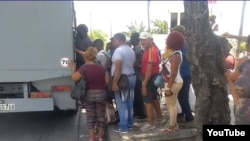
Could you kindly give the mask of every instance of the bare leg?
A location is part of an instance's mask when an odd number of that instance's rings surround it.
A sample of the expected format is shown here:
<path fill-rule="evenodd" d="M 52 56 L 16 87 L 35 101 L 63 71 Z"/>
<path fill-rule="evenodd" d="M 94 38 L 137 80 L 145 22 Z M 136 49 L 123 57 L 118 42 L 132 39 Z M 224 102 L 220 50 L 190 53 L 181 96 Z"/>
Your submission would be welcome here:
<path fill-rule="evenodd" d="M 93 129 L 89 129 L 89 134 L 90 140 L 94 140 L 95 138 L 95 130 Z"/>
<path fill-rule="evenodd" d="M 146 103 L 145 106 L 146 104 L 146 108 L 147 118 L 148 124 L 153 125 L 153 103 Z"/>
<path fill-rule="evenodd" d="M 98 137 L 103 137 L 103 128 L 98 128 Z"/>
<path fill-rule="evenodd" d="M 155 99 L 153 102 L 153 106 L 157 114 L 157 118 L 160 119 L 162 118 L 162 112 L 160 108 L 160 104 L 158 100 L 159 99 Z"/>

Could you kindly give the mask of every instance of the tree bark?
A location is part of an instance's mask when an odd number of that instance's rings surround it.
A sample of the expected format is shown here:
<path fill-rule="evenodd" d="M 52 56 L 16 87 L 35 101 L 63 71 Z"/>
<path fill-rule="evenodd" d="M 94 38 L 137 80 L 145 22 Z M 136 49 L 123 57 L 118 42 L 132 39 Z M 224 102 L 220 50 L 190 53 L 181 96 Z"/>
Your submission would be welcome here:
<path fill-rule="evenodd" d="M 198 130 L 197 134 L 196 141 L 202 141 L 202 125 L 207 124 L 230 124 L 230 114 L 229 101 L 226 86 L 227 85 L 226 80 L 224 76 L 225 68 L 223 47 L 226 47 L 222 43 L 222 39 L 216 36 L 213 32 L 210 26 L 209 19 L 209 14 L 208 5 L 207 1 L 194 1 L 184 0 L 184 7 L 185 25 L 187 30 L 186 34 L 187 40 L 189 46 L 188 51 L 188 60 L 190 61 L 192 74 L 192 82 L 196 96 L 195 115 Z"/>

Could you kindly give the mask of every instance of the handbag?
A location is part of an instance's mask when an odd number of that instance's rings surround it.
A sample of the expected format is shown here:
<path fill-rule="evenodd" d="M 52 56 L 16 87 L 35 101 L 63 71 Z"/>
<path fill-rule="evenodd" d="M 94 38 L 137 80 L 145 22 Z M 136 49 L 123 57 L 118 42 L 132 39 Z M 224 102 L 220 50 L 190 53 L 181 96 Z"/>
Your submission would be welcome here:
<path fill-rule="evenodd" d="M 160 88 L 164 88 L 164 83 L 168 83 L 170 77 L 170 73 L 167 67 L 166 68 L 166 63 L 170 60 L 171 56 L 176 53 L 180 53 L 178 52 L 173 52 L 167 59 L 163 61 L 161 67 L 162 65 L 162 68 L 160 72 L 156 77 L 154 81 L 154 84 L 155 86 Z"/>
<path fill-rule="evenodd" d="M 154 85 L 158 88 L 164 88 L 164 82 L 161 74 L 160 74 L 156 75 L 156 76 L 154 80 Z"/>
<path fill-rule="evenodd" d="M 118 85 L 119 89 L 127 89 L 128 85 L 128 76 L 126 74 L 122 74 L 121 73 L 120 78 L 118 82 Z M 113 81 L 114 77 L 112 76 L 109 86 L 109 90 L 112 90 Z"/>
<path fill-rule="evenodd" d="M 83 69 L 84 77 L 85 78 L 81 78 L 79 82 L 74 85 L 76 86 L 72 89 L 71 94 L 71 98 L 76 100 L 80 100 L 84 98 L 86 94 L 86 88 L 87 82 L 85 72 Z"/>
<path fill-rule="evenodd" d="M 168 62 L 163 62 L 162 66 L 162 70 L 161 70 L 160 74 L 162 78 L 163 82 L 168 83 L 170 77 L 170 73 L 167 67 L 166 68 L 166 63 Z M 168 60 L 167 59 L 167 61 L 168 61 Z"/>
<path fill-rule="evenodd" d="M 170 73 L 165 65 L 167 63 L 165 62 L 162 63 L 162 68 L 159 74 L 157 75 L 156 76 L 154 80 L 154 85 L 158 88 L 164 88 L 164 82 L 167 83 L 169 81 Z"/>
<path fill-rule="evenodd" d="M 119 88 L 122 89 L 127 89 L 128 85 L 128 76 L 125 74 L 121 74 L 118 84 Z"/>

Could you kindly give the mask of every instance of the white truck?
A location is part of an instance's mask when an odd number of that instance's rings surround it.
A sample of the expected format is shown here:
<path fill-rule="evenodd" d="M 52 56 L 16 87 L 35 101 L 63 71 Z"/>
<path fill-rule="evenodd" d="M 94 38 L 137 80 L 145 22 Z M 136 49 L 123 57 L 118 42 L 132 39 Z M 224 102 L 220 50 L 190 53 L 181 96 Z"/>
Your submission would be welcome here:
<path fill-rule="evenodd" d="M 53 111 L 56 107 L 62 110 L 77 110 L 76 101 L 70 97 L 70 89 L 74 87 L 74 82 L 70 79 L 71 71 L 69 67 L 67 67 L 67 59 L 74 59 L 73 43 L 74 15 L 73 1 L 1 1 L 0 4 L 0 82 L 0 113 L 15 112 L 46 111 Z"/>

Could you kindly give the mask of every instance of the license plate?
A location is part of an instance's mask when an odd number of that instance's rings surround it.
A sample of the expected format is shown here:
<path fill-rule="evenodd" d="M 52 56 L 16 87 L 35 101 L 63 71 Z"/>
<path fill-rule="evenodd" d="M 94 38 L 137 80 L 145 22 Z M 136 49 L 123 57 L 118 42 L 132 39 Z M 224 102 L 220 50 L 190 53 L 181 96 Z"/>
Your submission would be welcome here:
<path fill-rule="evenodd" d="M 15 104 L 0 104 L 0 111 L 14 111 L 15 109 Z"/>

